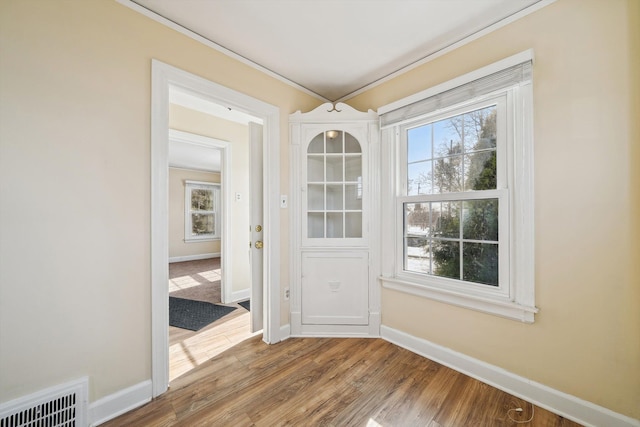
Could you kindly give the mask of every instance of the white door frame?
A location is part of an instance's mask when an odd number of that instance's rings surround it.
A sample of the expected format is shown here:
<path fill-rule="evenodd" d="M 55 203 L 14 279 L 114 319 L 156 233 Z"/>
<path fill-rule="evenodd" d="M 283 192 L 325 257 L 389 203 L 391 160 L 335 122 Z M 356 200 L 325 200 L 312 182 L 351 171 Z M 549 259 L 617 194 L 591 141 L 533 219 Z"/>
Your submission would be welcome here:
<path fill-rule="evenodd" d="M 153 398 L 167 391 L 169 380 L 168 324 L 168 185 L 169 87 L 174 86 L 191 92 L 201 97 L 263 119 L 264 133 L 263 172 L 264 214 L 264 271 L 263 275 L 264 297 L 264 319 L 263 340 L 267 343 L 280 342 L 280 217 L 279 204 L 280 182 L 280 120 L 278 107 L 269 104 L 153 59 L 152 65 L 151 128 L 151 320 L 151 353 Z"/>

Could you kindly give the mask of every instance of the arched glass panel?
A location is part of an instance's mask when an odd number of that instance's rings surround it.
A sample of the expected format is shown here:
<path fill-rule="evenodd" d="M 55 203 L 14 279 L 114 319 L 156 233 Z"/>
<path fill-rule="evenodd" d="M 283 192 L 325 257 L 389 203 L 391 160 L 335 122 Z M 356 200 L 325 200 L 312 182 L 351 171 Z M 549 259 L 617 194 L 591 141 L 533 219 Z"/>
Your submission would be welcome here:
<path fill-rule="evenodd" d="M 307 149 L 307 238 L 362 238 L 363 177 L 362 150 L 359 141 L 352 135 L 347 132 L 336 130 L 329 130 L 316 135 L 311 141 Z"/>

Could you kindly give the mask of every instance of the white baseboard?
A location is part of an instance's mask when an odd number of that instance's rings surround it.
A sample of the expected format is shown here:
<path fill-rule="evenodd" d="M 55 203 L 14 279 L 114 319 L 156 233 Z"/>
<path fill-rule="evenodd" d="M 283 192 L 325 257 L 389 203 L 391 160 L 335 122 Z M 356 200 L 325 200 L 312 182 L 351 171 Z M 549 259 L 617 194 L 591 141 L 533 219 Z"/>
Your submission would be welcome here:
<path fill-rule="evenodd" d="M 246 289 L 232 292 L 230 296 L 229 297 L 229 301 L 224 303 L 230 303 L 245 300 L 250 298 L 251 294 L 251 290 L 252 289 L 248 288 Z"/>
<path fill-rule="evenodd" d="M 640 421 L 615 412 L 605 408 L 517 375 L 495 366 L 401 331 L 382 325 L 381 330 L 381 337 L 388 341 L 422 356 L 458 371 L 557 414 L 586 426 L 631 427 L 640 427 Z"/>
<path fill-rule="evenodd" d="M 151 401 L 152 397 L 152 384 L 151 380 L 147 380 L 107 396 L 94 402 L 89 405 L 89 414 L 90 426 L 97 426 L 125 413 L 141 406 Z"/>
<path fill-rule="evenodd" d="M 222 255 L 218 252 L 219 253 L 209 253 L 194 255 L 171 257 L 169 259 L 169 263 L 171 263 L 189 261 L 207 259 L 214 258 L 218 258 Z"/>
<path fill-rule="evenodd" d="M 281 325 L 280 330 L 279 341 L 283 341 L 291 337 L 291 331 L 290 324 L 285 324 L 287 325 Z"/>

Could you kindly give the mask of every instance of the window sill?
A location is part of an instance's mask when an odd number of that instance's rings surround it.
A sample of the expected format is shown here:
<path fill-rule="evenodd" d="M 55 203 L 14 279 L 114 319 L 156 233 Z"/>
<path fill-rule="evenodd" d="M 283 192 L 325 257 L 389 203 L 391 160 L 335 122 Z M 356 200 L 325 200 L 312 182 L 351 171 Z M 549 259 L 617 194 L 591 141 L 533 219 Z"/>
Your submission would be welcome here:
<path fill-rule="evenodd" d="M 409 294 L 418 296 L 470 309 L 503 317 L 508 319 L 520 321 L 524 323 L 533 323 L 535 314 L 540 310 L 535 307 L 524 306 L 515 302 L 509 301 L 485 298 L 433 287 L 427 285 L 419 284 L 391 277 L 385 277 L 381 276 L 380 279 L 384 288 L 395 290 Z"/>

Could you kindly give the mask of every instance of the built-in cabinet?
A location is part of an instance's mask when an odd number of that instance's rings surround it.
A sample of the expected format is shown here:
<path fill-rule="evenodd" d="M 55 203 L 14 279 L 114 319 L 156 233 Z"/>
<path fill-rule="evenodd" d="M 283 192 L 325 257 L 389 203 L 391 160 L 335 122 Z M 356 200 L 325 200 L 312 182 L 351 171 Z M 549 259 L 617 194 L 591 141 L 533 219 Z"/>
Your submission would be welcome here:
<path fill-rule="evenodd" d="M 295 336 L 379 336 L 380 319 L 377 256 L 369 249 L 378 238 L 379 184 L 377 180 L 379 167 L 378 121 L 375 112 L 360 112 L 342 103 L 334 105 L 327 103 L 308 113 L 297 112 L 290 116 L 292 189 L 291 214 L 294 227 L 291 245 L 293 262 L 291 274 L 291 333 Z"/>

